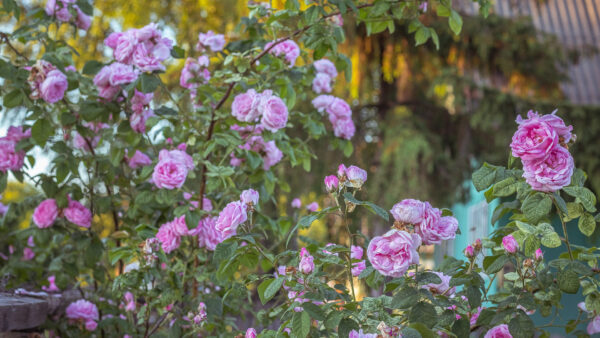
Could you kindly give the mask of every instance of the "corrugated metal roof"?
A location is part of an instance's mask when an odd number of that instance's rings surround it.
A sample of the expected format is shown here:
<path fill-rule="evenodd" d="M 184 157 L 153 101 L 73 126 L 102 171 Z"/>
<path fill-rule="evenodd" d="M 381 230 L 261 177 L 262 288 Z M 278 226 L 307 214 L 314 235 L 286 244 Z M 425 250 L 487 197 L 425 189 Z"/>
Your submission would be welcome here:
<path fill-rule="evenodd" d="M 496 0 L 493 7 L 493 12 L 501 16 L 507 17 L 530 16 L 536 28 L 544 32 L 554 34 L 561 43 L 582 53 L 586 52 L 588 46 L 594 46 L 600 50 L 600 0 Z M 568 71 L 571 81 L 561 85 L 566 97 L 573 102 L 579 104 L 600 104 L 600 54 L 582 56 L 577 64 L 570 65 Z M 478 5 L 468 0 L 455 0 L 454 4 L 458 9 L 467 14 L 476 14 L 478 10 Z"/>

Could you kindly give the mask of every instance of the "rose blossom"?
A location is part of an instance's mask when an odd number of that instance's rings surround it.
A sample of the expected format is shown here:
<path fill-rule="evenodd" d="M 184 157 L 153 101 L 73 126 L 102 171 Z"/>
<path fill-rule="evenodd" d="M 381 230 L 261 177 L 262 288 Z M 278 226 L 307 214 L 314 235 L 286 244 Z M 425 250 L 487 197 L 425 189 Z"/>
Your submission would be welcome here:
<path fill-rule="evenodd" d="M 341 181 L 342 179 L 342 177 L 345 181 L 347 168 L 344 164 L 340 164 L 338 167 L 337 173 L 338 177 Z"/>
<path fill-rule="evenodd" d="M 226 42 L 223 34 L 216 34 L 211 30 L 207 31 L 209 32 L 203 33 L 199 33 L 198 42 L 196 46 L 196 50 L 202 52 L 208 47 L 212 52 L 217 52 L 222 51 L 224 47 Z"/>
<path fill-rule="evenodd" d="M 66 309 L 66 317 L 72 320 L 81 321 L 85 323 L 86 327 L 89 331 L 93 331 L 96 327 L 95 325 L 99 318 L 98 310 L 95 304 L 83 299 L 77 301 L 70 304 Z"/>
<path fill-rule="evenodd" d="M 330 93 L 332 90 L 331 86 L 331 82 L 332 80 L 330 76 L 324 73 L 317 73 L 312 83 L 312 90 L 317 94 L 326 93 Z"/>
<path fill-rule="evenodd" d="M 528 161 L 533 160 L 544 159 L 553 148 L 559 144 L 559 138 L 554 128 L 537 116 L 537 114 L 530 112 L 527 120 L 522 120 L 520 117 L 516 120 L 519 126 L 512 139 L 510 146 L 512 150 L 512 155 Z"/>
<path fill-rule="evenodd" d="M 448 296 L 452 295 L 455 291 L 455 287 L 450 287 L 449 282 L 450 284 L 451 276 L 445 275 L 444 273 L 435 271 L 431 271 L 432 273 L 437 275 L 442 281 L 439 283 L 431 283 L 421 286 L 421 288 L 429 290 L 431 293 L 439 295 L 444 294 Z"/>
<path fill-rule="evenodd" d="M 351 272 L 352 276 L 357 277 L 361 274 L 364 269 L 366 269 L 366 264 L 365 260 L 363 260 L 359 262 L 352 263 L 352 267 Z"/>
<path fill-rule="evenodd" d="M 458 222 L 455 217 L 449 216 L 442 217 L 441 212 L 438 208 L 434 208 L 426 201 L 425 213 L 423 215 L 423 221 L 415 227 L 415 232 L 421 236 L 423 243 L 427 245 L 432 244 L 440 244 L 442 240 L 447 240 L 455 238 L 458 227 Z"/>
<path fill-rule="evenodd" d="M 24 163 L 25 152 L 21 151 L 17 151 L 15 148 L 16 146 L 16 142 L 5 138 L 0 138 L 0 172 L 5 172 L 8 170 L 14 170 L 12 171 L 20 170 Z"/>
<path fill-rule="evenodd" d="M 364 170 L 356 166 L 352 165 L 346 169 L 346 176 L 347 178 L 350 182 L 353 187 L 355 187 L 359 188 L 366 182 L 367 178 L 367 172 Z"/>
<path fill-rule="evenodd" d="M 135 89 L 134 95 L 131 100 L 131 107 L 133 112 L 130 117 L 130 125 L 133 130 L 139 133 L 144 133 L 146 130 L 146 122 L 148 118 L 154 115 L 154 111 L 150 108 L 150 104 L 154 96 L 154 93 L 143 93 Z"/>
<path fill-rule="evenodd" d="M 91 226 L 92 216 L 91 211 L 80 203 L 80 202 L 69 199 L 68 207 L 64 209 L 63 213 L 68 221 L 82 227 L 88 228 Z"/>
<path fill-rule="evenodd" d="M 362 247 L 360 246 L 351 245 L 351 258 L 354 259 L 362 259 L 363 253 L 364 252 Z"/>
<path fill-rule="evenodd" d="M 261 113 L 258 108 L 258 104 L 260 100 L 260 95 L 254 89 L 250 89 L 246 92 L 238 95 L 234 98 L 231 109 L 232 109 L 232 115 L 240 121 L 245 122 L 253 122 L 259 117 Z"/>
<path fill-rule="evenodd" d="M 291 203 L 291 206 L 294 208 L 301 208 L 302 204 L 300 199 L 298 198 L 294 198 Z"/>
<path fill-rule="evenodd" d="M 413 199 L 405 199 L 400 202 L 395 204 L 390 211 L 391 214 L 396 221 L 407 224 L 412 224 L 416 225 L 423 221 L 424 216 L 425 212 L 425 204 L 421 201 Z"/>
<path fill-rule="evenodd" d="M 99 93 L 98 95 L 103 98 L 109 100 L 113 98 L 120 90 L 120 85 L 126 84 L 136 81 L 138 74 L 131 65 L 115 62 L 102 68 L 94 78 L 93 82 L 98 89 Z"/>
<path fill-rule="evenodd" d="M 523 161 L 523 167 L 524 171 L 523 176 L 527 182 L 534 190 L 548 192 L 554 192 L 570 184 L 574 168 L 574 161 L 568 150 L 561 146 L 556 146 L 551 150 L 546 158 L 541 160 Z"/>
<path fill-rule="evenodd" d="M 35 256 L 35 254 L 31 248 L 27 247 L 23 249 L 23 260 L 27 261 L 32 260 Z"/>
<path fill-rule="evenodd" d="M 276 145 L 275 141 L 273 140 L 264 143 L 264 151 L 265 155 L 263 158 L 263 166 L 264 170 L 270 170 L 268 169 L 282 160 L 283 154 L 279 148 Z"/>
<path fill-rule="evenodd" d="M 572 139 L 574 139 L 574 135 L 571 133 L 574 127 L 570 126 L 566 126 L 564 122 L 560 117 L 556 116 L 557 109 L 550 114 L 543 115 L 539 118 L 543 121 L 549 124 L 557 133 L 559 137 L 559 143 L 568 143 Z M 517 119 L 518 120 L 520 119 L 520 115 Z M 537 114 L 537 112 L 533 114 Z"/>
<path fill-rule="evenodd" d="M 306 209 L 311 212 L 316 212 L 318 210 L 319 206 L 317 202 L 312 202 L 306 206 Z"/>
<path fill-rule="evenodd" d="M 337 70 L 334 64 L 329 60 L 325 59 L 321 59 L 314 62 L 313 65 L 316 70 L 317 73 L 323 73 L 327 75 L 332 79 L 336 78 L 338 74 Z"/>
<path fill-rule="evenodd" d="M 248 328 L 245 334 L 245 338 L 256 338 L 257 336 L 257 331 L 253 328 Z"/>
<path fill-rule="evenodd" d="M 588 334 L 592 335 L 598 333 L 600 333 L 600 315 L 597 315 L 590 321 L 587 327 L 587 330 Z"/>
<path fill-rule="evenodd" d="M 179 232 L 183 229 L 175 229 L 175 222 L 171 221 L 173 222 L 168 222 L 162 225 L 157 232 L 156 237 L 160 242 L 163 250 L 167 254 L 178 248 L 180 244 L 180 237 Z"/>
<path fill-rule="evenodd" d="M 477 311 L 471 313 L 469 320 L 470 320 L 470 326 L 472 329 L 475 325 L 476 327 L 477 320 L 479 317 L 483 308 L 480 305 L 477 309 Z"/>
<path fill-rule="evenodd" d="M 382 236 L 378 236 L 372 239 L 367 250 L 367 257 L 375 269 L 385 276 L 400 277 L 406 272 L 410 265 L 419 263 L 419 255 L 417 250 L 421 243 L 421 238 L 416 234 L 410 234 L 404 231 L 393 229 Z"/>
<path fill-rule="evenodd" d="M 464 253 L 464 255 L 468 258 L 473 258 L 475 256 L 473 246 L 469 245 L 465 248 Z"/>
<path fill-rule="evenodd" d="M 512 235 L 508 235 L 502 238 L 502 245 L 506 251 L 510 253 L 514 253 L 516 252 L 518 248 L 518 244 L 514 237 Z"/>
<path fill-rule="evenodd" d="M 243 223 L 247 221 L 247 206 L 240 201 L 235 201 L 227 204 L 225 208 L 220 212 L 215 226 L 216 230 L 220 233 L 223 240 L 231 237 L 232 236 L 236 235 L 238 226 Z"/>
<path fill-rule="evenodd" d="M 215 226 L 217 221 L 217 217 L 206 217 L 201 219 L 196 229 L 195 234 L 197 233 L 198 239 L 199 247 L 206 247 L 206 249 L 210 251 L 214 251 L 217 245 L 222 242 L 221 234 L 216 230 Z"/>
<path fill-rule="evenodd" d="M 152 164 L 152 160 L 145 154 L 141 152 L 137 149 L 134 154 L 135 155 L 128 159 L 128 165 L 131 169 L 135 169 Z"/>
<path fill-rule="evenodd" d="M 484 338 L 512 338 L 512 334 L 511 336 L 508 326 L 509 325 L 503 324 L 495 326 L 491 329 L 485 334 Z"/>
<path fill-rule="evenodd" d="M 350 331 L 349 336 L 349 338 L 377 338 L 378 336 L 378 335 L 374 333 L 372 334 L 364 333 L 362 329 L 361 329 L 358 331 L 354 330 Z"/>
<path fill-rule="evenodd" d="M 199 87 L 200 83 L 206 83 L 211 78 L 211 74 L 207 68 L 209 64 L 209 60 L 207 56 L 203 55 L 196 59 L 192 58 L 187 58 L 183 69 L 180 76 L 180 86 L 191 90 L 195 89 Z"/>
<path fill-rule="evenodd" d="M 288 111 L 287 107 L 281 98 L 273 95 L 271 95 L 262 98 L 258 109 L 262 112 L 261 125 L 266 129 L 275 132 L 280 129 L 285 127 L 288 119 Z"/>
<path fill-rule="evenodd" d="M 319 112 L 323 112 L 324 111 L 333 103 L 336 98 L 334 96 L 328 95 L 319 95 L 314 99 L 312 100 L 312 104 Z"/>
<path fill-rule="evenodd" d="M 54 224 L 59 212 L 55 199 L 46 199 L 38 205 L 34 211 L 33 216 L 33 220 L 36 225 L 40 228 L 47 228 Z"/>
<path fill-rule="evenodd" d="M 31 137 L 31 129 L 27 129 L 26 131 L 22 131 L 24 126 L 10 126 L 7 131 L 7 136 L 6 134 L 5 139 L 13 141 L 17 143 L 23 139 Z"/>
<path fill-rule="evenodd" d="M 310 274 L 314 269 L 314 261 L 313 263 L 314 258 L 315 257 L 311 256 L 306 248 L 302 248 L 300 252 L 300 254 L 299 271 L 305 274 Z"/>
<path fill-rule="evenodd" d="M 77 16 L 76 17 L 75 25 L 79 28 L 83 30 L 88 30 L 91 25 L 91 17 L 84 13 L 83 12 L 79 7 L 76 7 Z"/>
<path fill-rule="evenodd" d="M 57 70 L 51 70 L 46 76 L 45 80 L 41 83 L 40 88 L 41 95 L 42 99 L 49 103 L 53 103 L 57 102 L 63 98 L 68 86 L 67 78 L 61 71 Z"/>
<path fill-rule="evenodd" d="M 336 190 L 337 190 L 339 183 L 337 176 L 333 175 L 329 175 L 324 178 L 324 183 L 328 192 L 332 192 Z"/>
<path fill-rule="evenodd" d="M 136 304 L 134 296 L 131 292 L 127 291 L 124 295 L 125 303 L 126 301 L 125 311 L 131 312 L 129 311 L 135 311 L 136 307 Z"/>
<path fill-rule="evenodd" d="M 538 248 L 537 250 L 536 248 L 535 254 L 535 258 L 537 261 L 541 261 L 543 258 L 543 253 L 541 249 L 542 248 Z"/>
<path fill-rule="evenodd" d="M 259 193 L 256 191 L 252 189 L 247 189 L 242 192 L 240 196 L 240 199 L 242 203 L 247 204 L 257 205 L 259 200 Z"/>
<path fill-rule="evenodd" d="M 169 151 L 164 149 L 159 152 L 159 161 L 155 167 L 152 177 L 154 183 L 158 188 L 173 189 L 182 187 L 187 177 L 188 171 L 193 169 L 194 167 L 193 159 L 186 152 L 179 150 L 173 150 Z"/>
<path fill-rule="evenodd" d="M 333 115 L 329 115 L 329 119 L 332 124 L 333 130 L 336 137 L 342 138 L 348 140 L 352 139 L 356 131 L 355 125 L 353 121 L 350 117 L 338 118 Z"/>
<path fill-rule="evenodd" d="M 285 40 L 285 41 L 278 43 L 272 48 L 270 48 L 274 42 L 270 42 L 265 45 L 265 50 L 269 49 L 269 53 L 278 56 L 283 56 L 288 63 L 290 67 L 294 66 L 296 60 L 300 54 L 300 50 L 298 45 L 292 40 Z"/>
<path fill-rule="evenodd" d="M 347 102 L 339 98 L 335 97 L 326 108 L 326 112 L 327 111 L 329 115 L 332 115 L 339 119 L 348 118 L 352 116 L 352 111 L 350 107 Z"/>

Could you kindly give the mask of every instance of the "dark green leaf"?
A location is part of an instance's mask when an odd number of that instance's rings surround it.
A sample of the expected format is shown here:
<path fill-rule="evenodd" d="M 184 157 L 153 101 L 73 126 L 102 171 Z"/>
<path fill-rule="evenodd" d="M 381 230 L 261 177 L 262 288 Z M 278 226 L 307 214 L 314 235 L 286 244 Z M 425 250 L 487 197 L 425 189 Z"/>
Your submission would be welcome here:
<path fill-rule="evenodd" d="M 574 270 L 570 269 L 566 269 L 559 272 L 557 278 L 559 287 L 563 292 L 571 294 L 576 294 L 579 289 L 579 276 Z"/>
<path fill-rule="evenodd" d="M 325 320 L 325 314 L 323 310 L 318 306 L 313 303 L 309 302 L 305 302 L 302 306 L 305 311 L 310 315 L 310 317 L 316 320 L 323 321 Z"/>
<path fill-rule="evenodd" d="M 483 263 L 484 269 L 487 274 L 494 274 L 501 270 L 504 266 L 509 260 L 509 258 L 504 254 L 499 254 L 501 255 L 492 256 L 488 256 L 484 258 L 484 262 Z"/>
<path fill-rule="evenodd" d="M 521 208 L 523 212 L 529 221 L 533 224 L 537 223 L 544 217 L 549 213 L 552 207 L 552 199 L 546 194 L 537 192 L 532 194 L 531 194 L 524 200 Z"/>
<path fill-rule="evenodd" d="M 580 216 L 578 223 L 579 230 L 587 237 L 591 236 L 594 232 L 596 227 L 596 222 L 593 216 L 587 212 Z"/>
<path fill-rule="evenodd" d="M 158 76 L 156 75 L 145 73 L 140 76 L 140 90 L 144 93 L 151 93 L 155 91 L 157 89 L 161 82 Z"/>
<path fill-rule="evenodd" d="M 297 337 L 307 337 L 310 331 L 310 318 L 307 312 L 301 311 L 303 312 L 298 312 L 294 314 L 292 321 L 292 333 Z"/>
<path fill-rule="evenodd" d="M 424 302 L 420 302 L 414 305 L 410 311 L 409 317 L 409 321 L 415 323 L 419 322 L 425 325 L 430 328 L 437 322 L 437 313 L 434 306 L 432 304 Z"/>
<path fill-rule="evenodd" d="M 359 331 L 358 330 L 360 329 L 357 323 L 353 319 L 349 318 L 343 318 L 340 322 L 338 328 L 338 334 L 340 338 L 345 338 L 349 337 L 349 333 L 353 330 Z"/>

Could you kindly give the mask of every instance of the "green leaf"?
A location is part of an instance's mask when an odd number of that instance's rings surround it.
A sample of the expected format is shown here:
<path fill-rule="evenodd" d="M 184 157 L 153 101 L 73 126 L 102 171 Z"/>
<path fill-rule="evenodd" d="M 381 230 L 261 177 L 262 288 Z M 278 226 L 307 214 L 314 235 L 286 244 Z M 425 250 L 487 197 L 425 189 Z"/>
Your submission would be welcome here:
<path fill-rule="evenodd" d="M 581 203 L 588 212 L 596 212 L 596 197 L 592 191 L 587 188 L 583 187 L 573 186 L 569 186 L 562 189 L 571 196 L 575 197 L 577 202 Z"/>
<path fill-rule="evenodd" d="M 6 94 L 3 98 L 3 106 L 7 108 L 13 108 L 19 106 L 22 102 L 25 97 L 21 89 L 16 89 Z"/>
<path fill-rule="evenodd" d="M 311 323 L 310 318 L 307 312 L 301 311 L 303 312 L 296 312 L 293 317 L 292 322 L 292 333 L 297 337 L 307 337 L 310 331 L 310 325 Z"/>
<path fill-rule="evenodd" d="M 442 4 L 439 4 L 436 8 L 437 15 L 441 17 L 449 17 L 451 14 L 451 9 L 448 7 Z"/>
<path fill-rule="evenodd" d="M 389 221 L 389 215 L 387 211 L 379 206 L 378 206 L 371 202 L 358 200 L 350 193 L 348 192 L 344 194 L 344 198 L 345 200 L 354 204 L 359 205 L 366 206 L 372 213 L 376 214 L 381 217 L 387 221 Z"/>
<path fill-rule="evenodd" d="M 563 198 L 562 198 L 558 192 L 553 192 L 553 197 L 561 212 L 566 216 L 568 216 L 568 208 L 566 203 Z"/>
<path fill-rule="evenodd" d="M 469 322 L 466 318 L 462 318 L 460 319 L 455 321 L 453 325 L 452 326 L 452 332 L 458 337 L 468 337 L 470 333 L 470 326 Z"/>
<path fill-rule="evenodd" d="M 89 16 L 93 16 L 93 6 L 86 0 L 77 0 L 77 5 L 81 10 L 84 13 Z"/>
<path fill-rule="evenodd" d="M 418 274 L 416 278 L 416 279 L 419 284 L 427 284 L 431 283 L 434 284 L 438 284 L 442 283 L 442 281 L 440 277 L 436 274 L 432 272 L 423 272 Z"/>
<path fill-rule="evenodd" d="M 79 111 L 84 120 L 88 121 L 92 121 L 96 119 L 102 113 L 106 111 L 106 107 L 103 103 L 92 101 L 85 101 L 80 104 Z"/>
<path fill-rule="evenodd" d="M 549 213 L 552 207 L 552 200 L 547 194 L 536 192 L 537 193 L 530 194 L 523 202 L 521 209 L 529 221 L 533 224 L 537 223 L 544 217 Z"/>
<path fill-rule="evenodd" d="M 185 58 L 185 50 L 178 46 L 173 46 L 173 47 L 171 51 L 171 56 L 178 59 Z"/>
<path fill-rule="evenodd" d="M 565 293 L 574 294 L 579 290 L 579 275 L 573 270 L 568 268 L 558 273 L 557 277 L 559 289 Z"/>
<path fill-rule="evenodd" d="M 494 195 L 498 197 L 502 197 L 509 196 L 515 193 L 517 188 L 518 182 L 513 176 L 511 176 L 493 185 L 493 191 Z"/>
<path fill-rule="evenodd" d="M 402 309 L 409 308 L 416 303 L 419 299 L 419 295 L 416 289 L 409 288 L 404 288 L 399 291 L 393 298 L 391 303 L 393 308 L 398 309 Z"/>
<path fill-rule="evenodd" d="M 504 266 L 509 260 L 509 259 L 505 254 L 501 254 L 499 255 L 493 256 L 489 256 L 485 257 L 483 263 L 484 269 L 487 274 L 494 274 L 501 270 Z"/>
<path fill-rule="evenodd" d="M 512 337 L 517 338 L 526 338 L 533 337 L 535 332 L 534 324 L 531 318 L 522 311 L 518 311 L 513 319 L 511 319 L 508 326 Z"/>
<path fill-rule="evenodd" d="M 309 302 L 305 302 L 302 306 L 305 311 L 310 315 L 310 317 L 316 320 L 323 321 L 326 319 L 324 311 L 318 306 L 313 303 Z"/>
<path fill-rule="evenodd" d="M 340 322 L 338 326 L 338 336 L 341 338 L 345 338 L 349 337 L 349 333 L 353 330 L 359 331 L 358 330 L 360 329 L 357 323 L 353 319 L 349 318 L 343 318 Z"/>
<path fill-rule="evenodd" d="M 433 331 L 426 326 L 421 323 L 410 323 L 409 328 L 414 330 L 417 332 L 418 336 L 413 336 L 415 337 L 430 338 L 435 338 L 439 336 L 435 334 L 434 335 Z M 403 330 L 402 334 L 402 338 L 409 337 L 411 333 L 407 336 Z"/>
<path fill-rule="evenodd" d="M 419 46 L 419 45 L 423 44 L 429 39 L 430 35 L 429 29 L 426 27 L 422 26 L 416 31 L 415 36 L 415 46 Z"/>
<path fill-rule="evenodd" d="M 454 33 L 455 35 L 459 35 L 462 29 L 462 19 L 458 13 L 458 12 L 452 10 L 449 19 L 449 25 L 451 29 Z"/>
<path fill-rule="evenodd" d="M 432 304 L 424 302 L 420 302 L 414 305 L 410 311 L 409 317 L 409 321 L 414 323 L 417 322 L 422 323 L 430 328 L 437 322 L 437 313 L 434 306 Z"/>
<path fill-rule="evenodd" d="M 151 93 L 155 91 L 160 84 L 161 82 L 159 77 L 151 74 L 150 74 L 145 73 L 140 76 L 140 87 L 139 89 L 144 93 Z"/>
<path fill-rule="evenodd" d="M 561 246 L 561 241 L 559 236 L 551 225 L 547 223 L 540 223 L 537 227 L 537 234 L 541 234 L 542 238 L 541 239 L 542 246 L 543 245 L 550 248 L 555 248 Z"/>
<path fill-rule="evenodd" d="M 82 70 L 82 73 L 86 75 L 94 75 L 98 73 L 104 66 L 102 63 L 94 60 L 93 60 L 86 62 Z"/>
<path fill-rule="evenodd" d="M 588 237 L 592 235 L 594 233 L 596 225 L 596 220 L 595 222 L 594 216 L 586 212 L 579 218 L 578 225 L 579 229 L 584 235 Z"/>
<path fill-rule="evenodd" d="M 54 133 L 54 129 L 51 123 L 46 119 L 40 119 L 32 126 L 31 131 L 32 136 L 36 143 L 42 147 L 43 147 L 50 136 Z"/>
<path fill-rule="evenodd" d="M 473 183 L 477 191 L 481 191 L 488 188 L 495 182 L 496 178 L 497 167 L 491 165 L 485 162 L 482 167 L 475 171 L 472 176 Z"/>

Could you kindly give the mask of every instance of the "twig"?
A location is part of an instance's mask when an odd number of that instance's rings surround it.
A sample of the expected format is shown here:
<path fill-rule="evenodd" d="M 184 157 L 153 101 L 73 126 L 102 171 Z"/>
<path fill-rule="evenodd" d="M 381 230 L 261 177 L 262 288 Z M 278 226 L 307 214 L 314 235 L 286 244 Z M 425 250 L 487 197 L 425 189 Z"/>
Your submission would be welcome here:
<path fill-rule="evenodd" d="M 6 44 L 15 54 L 29 62 L 29 59 L 15 48 L 10 42 L 8 35 L 8 34 L 1 32 L 0 33 L 0 42 L 2 42 Z"/>

